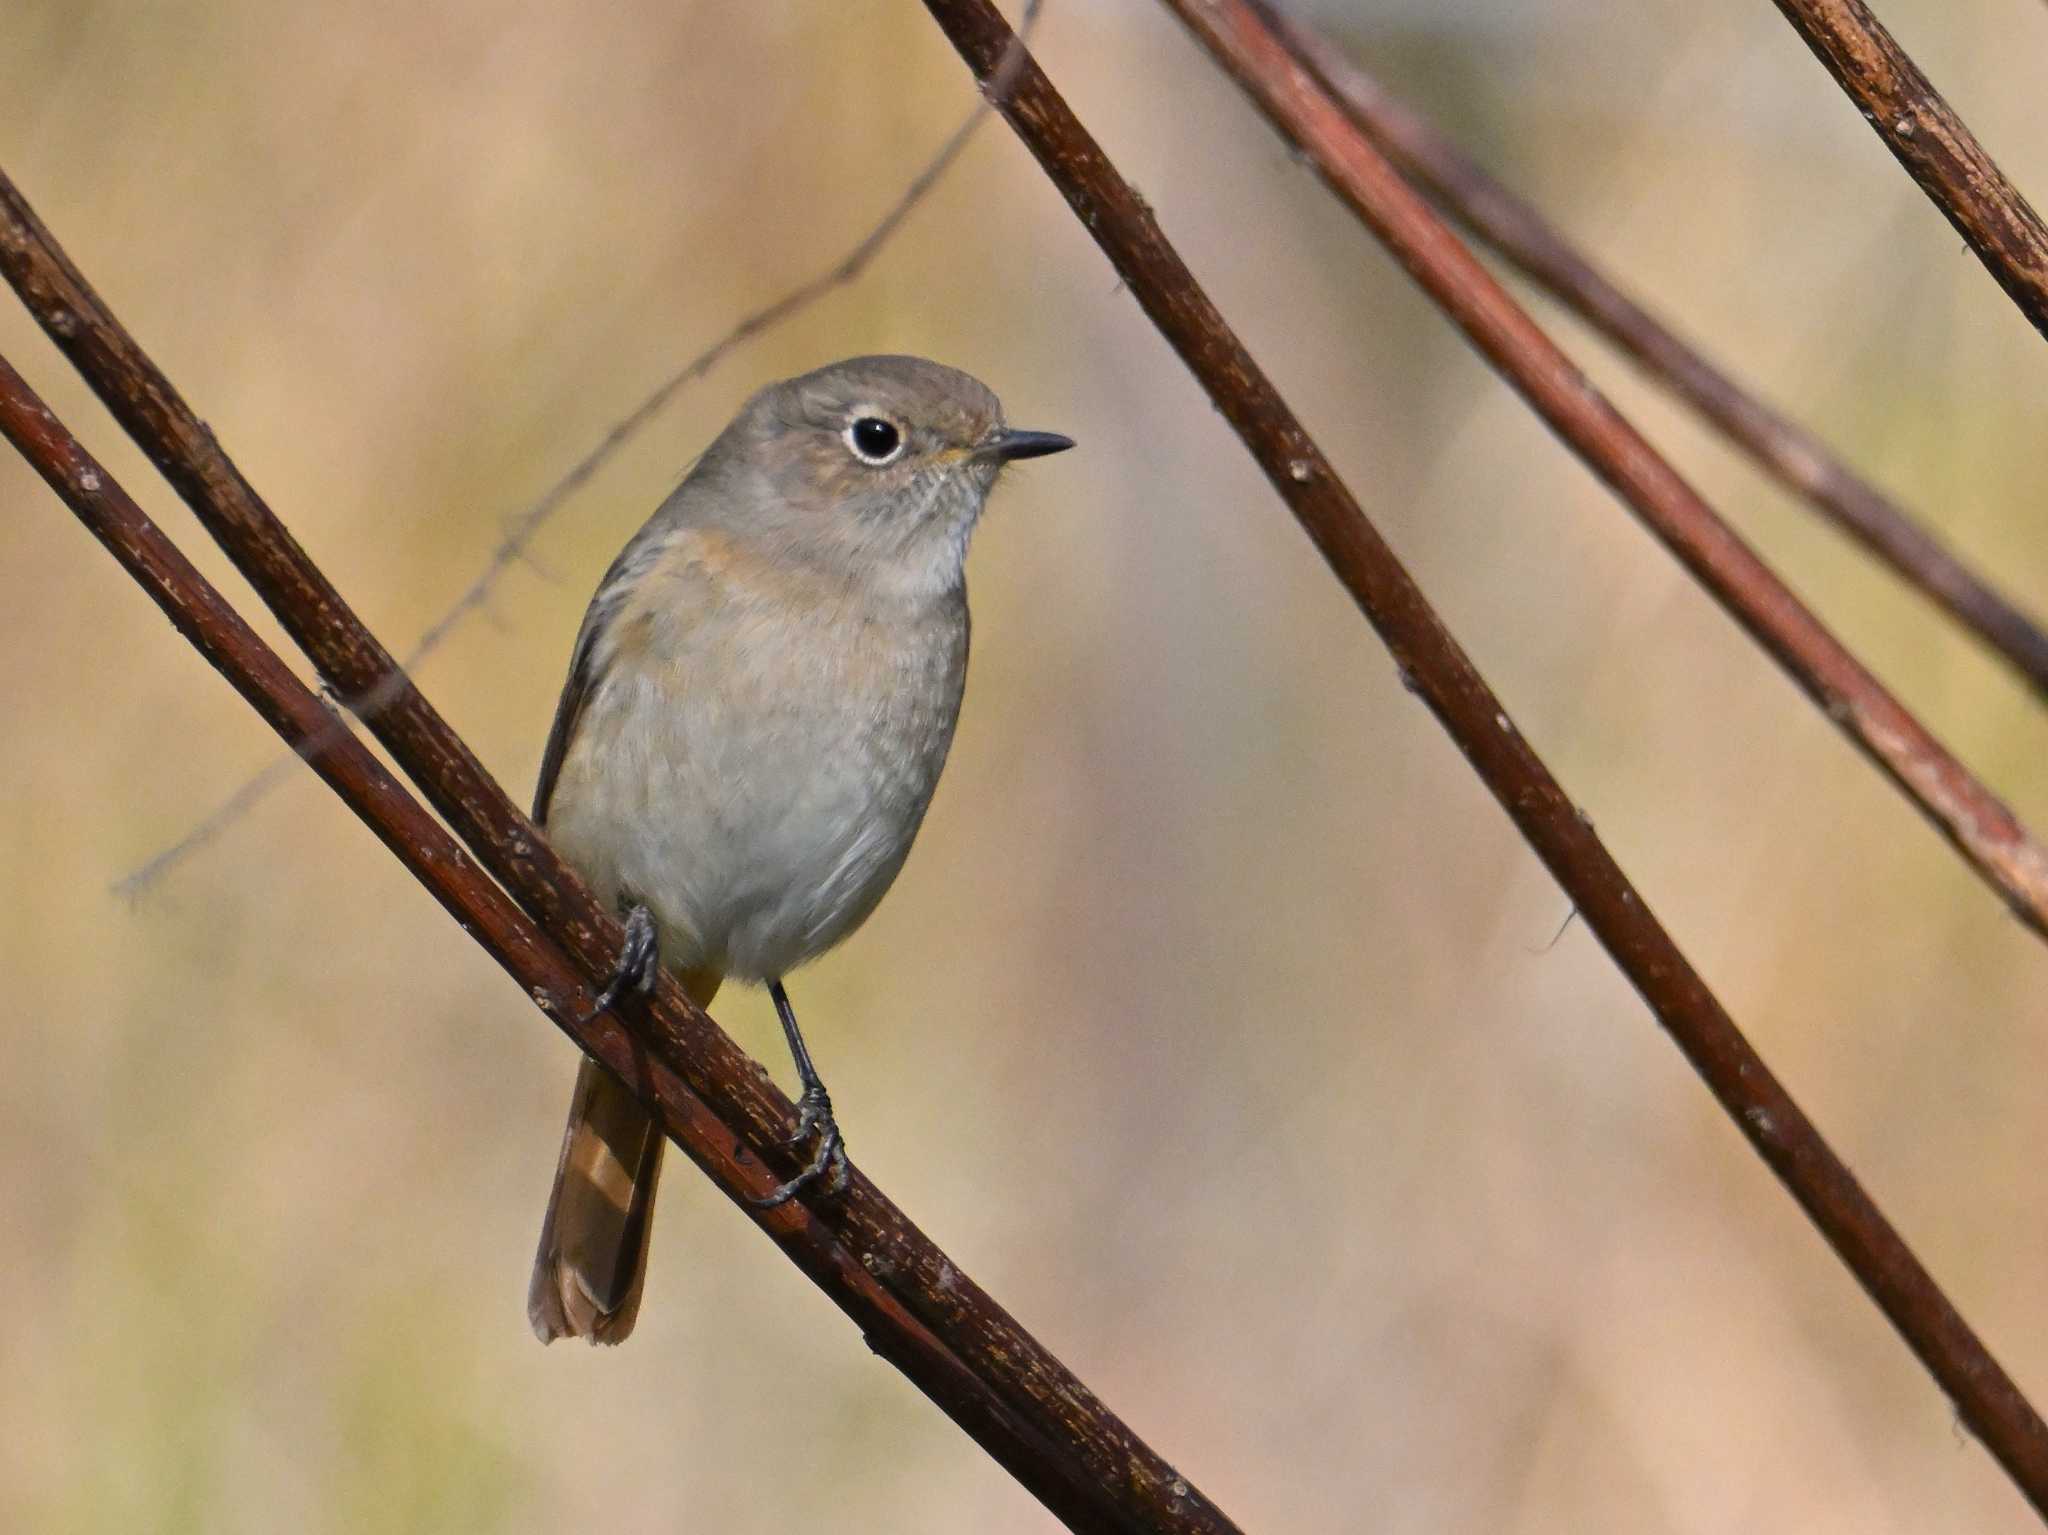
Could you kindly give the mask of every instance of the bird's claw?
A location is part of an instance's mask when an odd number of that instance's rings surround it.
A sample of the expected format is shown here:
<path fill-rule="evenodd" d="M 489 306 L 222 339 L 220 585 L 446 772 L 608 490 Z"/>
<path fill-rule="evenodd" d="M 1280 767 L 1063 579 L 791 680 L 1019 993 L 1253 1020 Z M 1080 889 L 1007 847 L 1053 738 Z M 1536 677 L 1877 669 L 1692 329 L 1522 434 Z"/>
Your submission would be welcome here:
<path fill-rule="evenodd" d="M 814 1138 L 817 1143 L 810 1159 L 798 1173 L 766 1195 L 751 1201 L 759 1209 L 777 1208 L 823 1178 L 823 1193 L 832 1197 L 844 1191 L 849 1175 L 843 1137 L 836 1123 L 828 1093 L 820 1086 L 805 1089 L 799 1100 L 796 1132 L 778 1144 L 794 1147 Z"/>
<path fill-rule="evenodd" d="M 614 971 L 592 1007 L 578 1022 L 585 1026 L 613 1007 L 629 988 L 644 995 L 652 993 L 660 969 L 658 938 L 651 912 L 645 905 L 634 905 L 626 916 L 624 940 Z"/>

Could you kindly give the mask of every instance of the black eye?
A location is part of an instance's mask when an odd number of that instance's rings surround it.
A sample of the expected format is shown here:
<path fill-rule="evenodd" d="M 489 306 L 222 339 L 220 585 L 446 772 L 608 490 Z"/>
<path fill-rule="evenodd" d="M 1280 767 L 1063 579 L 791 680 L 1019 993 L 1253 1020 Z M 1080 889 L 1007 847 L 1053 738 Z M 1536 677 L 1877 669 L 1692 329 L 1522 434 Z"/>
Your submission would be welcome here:
<path fill-rule="evenodd" d="M 847 439 L 858 456 L 871 463 L 885 463 L 895 456 L 901 448 L 901 433 L 894 423 L 878 416 L 862 416 L 853 421 L 847 430 Z"/>

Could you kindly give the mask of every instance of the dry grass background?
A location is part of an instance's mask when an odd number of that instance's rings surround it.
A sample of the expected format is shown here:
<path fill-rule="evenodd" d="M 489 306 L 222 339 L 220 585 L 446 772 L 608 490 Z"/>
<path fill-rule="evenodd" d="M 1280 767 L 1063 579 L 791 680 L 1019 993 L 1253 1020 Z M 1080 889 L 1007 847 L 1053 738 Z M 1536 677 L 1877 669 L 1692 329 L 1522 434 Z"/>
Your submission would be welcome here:
<path fill-rule="evenodd" d="M 1021 149 L 994 124 L 866 278 L 719 370 L 574 505 L 422 679 L 430 695 L 523 795 L 590 585 L 693 454 L 757 382 L 862 349 L 922 351 L 982 373 L 1022 423 L 1074 431 L 1084 451 L 1015 475 L 977 541 L 975 665 L 955 757 L 916 856 L 874 922 L 793 988 L 861 1165 L 1247 1530 L 2024 1531 L 2032 1518 L 1575 925 L 1547 948 L 1566 908 Z M 536 1347 L 521 1315 L 526 1272 L 570 1079 L 570 1049 L 307 776 L 133 907 L 108 888 L 274 752 L 268 736 L 12 458 L 0 463 L 0 903 L 0 1294 L 0 1527 L 34 1531 L 1041 1530 L 1049 1521 L 679 1163 L 671 1170 L 640 1333 L 617 1353 Z M 0 156 L 52 226 L 375 627 L 402 645 L 463 586 L 518 509 L 678 360 L 860 232 L 970 101 L 966 76 L 917 6 L 9 0 L 0 59 Z M 1156 8 L 1054 0 L 1039 49 L 1686 946 L 2024 1385 L 2048 1392 L 2041 1131 L 2048 1108 L 2048 957 L 1457 342 Z M 1348 40 L 1698 334 L 1809 416 L 2040 610 L 2048 355 L 1767 6 L 1386 3 L 1324 9 Z M 2038 826 L 2048 826 L 2048 723 L 2016 685 L 1604 358 L 1595 371 L 1900 691 Z M 2048 9 L 2006 0 L 1893 0 L 1886 17 L 2023 186 L 2048 191 L 2038 88 Z M 214 572 L 195 529 L 10 302 L 0 345 Z M 752 1049 L 780 1051 L 764 999 L 739 993 L 717 1011 Z"/>

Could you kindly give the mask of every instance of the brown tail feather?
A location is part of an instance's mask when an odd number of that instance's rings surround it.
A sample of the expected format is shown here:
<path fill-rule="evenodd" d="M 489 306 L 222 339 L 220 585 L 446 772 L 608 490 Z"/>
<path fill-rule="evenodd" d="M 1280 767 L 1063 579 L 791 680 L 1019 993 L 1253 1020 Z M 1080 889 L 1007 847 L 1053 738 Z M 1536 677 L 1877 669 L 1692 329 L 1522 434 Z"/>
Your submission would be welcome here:
<path fill-rule="evenodd" d="M 653 1204 L 665 1140 L 653 1119 L 630 1092 L 587 1056 L 581 1063 L 529 1291 L 528 1314 L 535 1333 L 545 1343 L 563 1337 L 581 1337 L 593 1343 L 617 1344 L 629 1335 L 636 1320 L 644 1283 Z M 677 977 L 698 1006 L 708 1005 L 722 978 L 709 972 L 686 972 Z"/>

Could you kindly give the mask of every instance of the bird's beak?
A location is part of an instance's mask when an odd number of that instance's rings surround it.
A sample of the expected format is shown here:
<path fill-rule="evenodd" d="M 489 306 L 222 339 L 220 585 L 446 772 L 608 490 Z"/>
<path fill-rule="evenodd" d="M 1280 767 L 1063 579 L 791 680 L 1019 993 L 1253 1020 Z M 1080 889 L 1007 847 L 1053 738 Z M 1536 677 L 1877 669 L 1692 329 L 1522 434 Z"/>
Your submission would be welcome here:
<path fill-rule="evenodd" d="M 1065 451 L 1075 446 L 1074 440 L 1062 434 L 1039 431 L 1003 428 L 985 440 L 978 452 L 1002 462 L 1045 456 Z"/>

